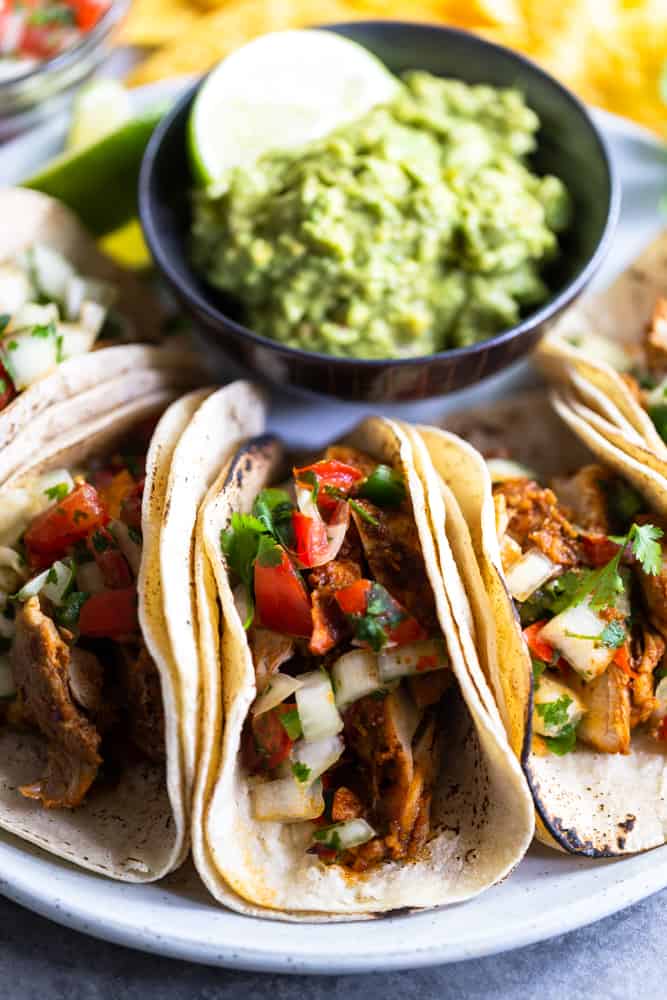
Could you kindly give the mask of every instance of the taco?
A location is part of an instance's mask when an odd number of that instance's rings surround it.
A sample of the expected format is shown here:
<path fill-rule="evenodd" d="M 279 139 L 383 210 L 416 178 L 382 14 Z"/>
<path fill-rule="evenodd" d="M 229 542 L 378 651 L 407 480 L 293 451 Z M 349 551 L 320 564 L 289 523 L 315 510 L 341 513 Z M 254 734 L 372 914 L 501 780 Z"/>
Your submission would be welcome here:
<path fill-rule="evenodd" d="M 403 907 L 432 906 L 470 898 L 506 875 L 520 859 L 533 836 L 532 802 L 520 768 L 510 750 L 478 664 L 466 661 L 476 650 L 473 636 L 463 646 L 458 633 L 472 628 L 472 613 L 459 586 L 454 609 L 439 568 L 422 485 L 407 436 L 394 423 L 374 417 L 317 459 L 299 461 L 291 471 L 279 440 L 265 436 L 247 442 L 221 473 L 199 514 L 195 553 L 196 584 L 202 665 L 202 735 L 193 811 L 193 854 L 200 874 L 217 899 L 238 911 L 289 919 L 324 919 L 376 914 Z"/>
<path fill-rule="evenodd" d="M 156 517 L 172 448 L 183 426 L 168 408 L 148 446 L 156 419 L 174 397 L 162 389 L 73 430 L 43 447 L 32 465 L 11 478 L 0 490 L 0 827 L 78 865 L 126 881 L 154 881 L 181 863 L 187 851 L 188 798 L 183 773 L 176 699 L 163 623 L 152 600 L 155 582 L 146 571 L 155 565 L 160 525 Z M 188 403 L 193 408 L 202 400 L 199 392 Z"/>
<path fill-rule="evenodd" d="M 497 660 L 488 676 L 516 748 L 522 721 L 526 738 L 522 755 L 538 813 L 538 837 L 548 844 L 572 853 L 595 857 L 634 853 L 665 843 L 667 808 L 662 790 L 667 773 L 667 548 L 665 515 L 651 503 L 659 478 L 649 469 L 635 469 L 632 483 L 623 473 L 632 460 L 617 453 L 607 465 L 561 422 L 541 392 L 450 418 L 447 431 L 425 427 L 418 428 L 435 469 L 455 497 L 467 522 L 496 630 Z M 477 588 L 480 580 L 460 566 L 468 588 Z M 636 488 L 644 475 L 644 490 Z"/>
<path fill-rule="evenodd" d="M 542 342 L 536 353 L 536 360 L 547 373 L 568 383 L 572 394 L 571 406 L 577 414 L 617 448 L 664 476 L 667 471 L 667 236 L 666 230 L 640 256 L 607 291 L 585 299 L 568 313 Z"/>
<path fill-rule="evenodd" d="M 92 420 L 103 412 L 110 412 L 139 396 L 165 387 L 183 388 L 201 379 L 197 362 L 184 350 L 162 350 L 149 344 L 159 340 L 161 317 L 155 298 L 137 277 L 120 269 L 98 251 L 95 244 L 68 209 L 42 194 L 22 189 L 0 190 L 0 217 L 4 221 L 0 238 L 0 483 L 21 465 L 14 440 L 21 435 L 24 456 L 45 441 L 59 437 L 77 422 Z M 95 390 L 103 382 L 107 390 L 102 396 Z"/>

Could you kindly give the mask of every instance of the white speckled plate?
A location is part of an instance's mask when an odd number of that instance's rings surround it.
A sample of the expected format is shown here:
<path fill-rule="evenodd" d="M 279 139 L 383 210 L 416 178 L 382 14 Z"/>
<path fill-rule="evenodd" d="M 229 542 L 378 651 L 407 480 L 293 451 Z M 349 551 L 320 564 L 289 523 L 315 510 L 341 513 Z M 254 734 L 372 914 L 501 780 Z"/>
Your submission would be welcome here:
<path fill-rule="evenodd" d="M 534 847 L 508 880 L 469 903 L 427 913 L 386 918 L 364 923 L 297 926 L 242 917 L 214 905 L 189 865 L 158 885 L 127 886 L 76 869 L 0 832 L 0 893 L 66 926 L 128 946 L 203 963 L 263 971 L 340 973 L 407 968 L 477 957 L 529 944 L 592 922 L 667 886 L 667 847 L 622 861 L 588 861 Z M 615 247 L 596 284 L 606 284 L 665 223 L 656 207 L 667 184 L 667 160 L 664 149 L 647 133 L 618 118 L 596 112 L 611 146 L 623 183 L 623 203 Z M 275 395 L 271 426 L 294 443 L 316 446 L 346 429 L 369 407 L 307 400 L 302 396 Z M 436 420 L 452 409 L 489 401 L 536 379 L 528 363 L 445 401 L 390 407 L 387 411 L 409 419 Z M 0 158 L 0 185 L 15 183 L 60 149 L 64 134 L 64 122 L 56 121 L 3 148 Z M 184 84 L 173 82 L 136 91 L 137 109 L 178 90 Z"/>

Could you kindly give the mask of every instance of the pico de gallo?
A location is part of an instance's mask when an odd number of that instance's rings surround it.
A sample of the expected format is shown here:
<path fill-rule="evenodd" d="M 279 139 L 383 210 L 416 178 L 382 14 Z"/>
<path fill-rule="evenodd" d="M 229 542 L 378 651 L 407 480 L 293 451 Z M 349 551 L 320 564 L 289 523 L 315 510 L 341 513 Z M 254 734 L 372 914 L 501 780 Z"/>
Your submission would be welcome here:
<path fill-rule="evenodd" d="M 658 741 L 667 741 L 667 566 L 663 519 L 647 510 L 646 502 L 625 480 L 599 464 L 586 465 L 570 478 L 555 479 L 550 489 L 539 484 L 528 470 L 513 463 L 489 461 L 492 476 L 496 521 L 507 584 L 518 608 L 524 637 L 532 659 L 534 682 L 533 745 L 536 752 L 563 755 L 574 750 L 579 743 L 604 753 L 630 753 L 633 731 L 640 727 Z"/>
<path fill-rule="evenodd" d="M 285 486 L 263 489 L 255 498 L 251 515 L 234 513 L 220 543 L 233 582 L 236 607 L 246 627 L 255 669 L 257 693 L 242 734 L 242 762 L 251 783 L 252 807 L 256 820 L 312 824 L 308 851 L 326 863 L 336 863 L 358 873 L 384 861 L 415 858 L 429 839 L 431 798 L 439 760 L 438 713 L 452 679 L 448 652 L 440 629 L 407 488 L 400 472 L 351 447 L 334 446 L 318 461 L 296 469 Z"/>
<path fill-rule="evenodd" d="M 141 510 L 145 458 L 134 442 L 127 451 L 99 462 L 90 462 L 85 470 L 55 469 L 0 491 L 0 725 L 22 727 L 39 732 L 47 747 L 45 770 L 33 782 L 18 789 L 23 796 L 39 801 L 45 808 L 73 808 L 82 804 L 94 783 L 134 754 L 157 762 L 164 758 L 164 724 L 159 674 L 142 640 L 138 617 L 137 579 L 142 553 Z"/>
<path fill-rule="evenodd" d="M 21 253 L 15 260 L 0 263 L 0 412 L 20 393 L 51 372 L 63 361 L 90 351 L 111 319 L 110 309 L 115 298 L 115 291 L 109 284 L 80 275 L 65 257 L 49 246 L 36 244 Z"/>
<path fill-rule="evenodd" d="M 78 43 L 92 30 L 111 7 L 112 0 L 0 0 L 0 81 L 21 75 L 31 70 L 40 62 L 55 57 Z"/>

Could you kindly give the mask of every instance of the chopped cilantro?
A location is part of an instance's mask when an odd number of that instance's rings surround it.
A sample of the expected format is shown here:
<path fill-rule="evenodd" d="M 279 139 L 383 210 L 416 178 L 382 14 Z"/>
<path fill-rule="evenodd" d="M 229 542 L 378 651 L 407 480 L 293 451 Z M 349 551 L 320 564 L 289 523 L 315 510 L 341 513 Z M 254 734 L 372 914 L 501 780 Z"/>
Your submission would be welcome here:
<path fill-rule="evenodd" d="M 372 515 L 360 504 L 352 499 L 348 501 L 350 508 L 356 512 L 360 516 L 362 520 L 376 528 L 379 527 L 380 523 L 377 518 Z"/>
<path fill-rule="evenodd" d="M 260 566 L 265 567 L 276 567 L 282 564 L 284 551 L 281 547 L 274 539 L 266 535 L 260 536 L 256 559 Z"/>
<path fill-rule="evenodd" d="M 662 566 L 662 550 L 659 540 L 663 535 L 663 530 L 655 525 L 649 524 L 639 525 L 635 523 L 631 528 L 626 539 L 631 545 L 633 553 L 641 565 L 643 572 L 649 575 L 658 575 Z"/>
<path fill-rule="evenodd" d="M 65 498 L 69 493 L 69 488 L 68 484 L 63 482 L 47 488 L 44 493 L 50 501 L 59 501 Z"/>
<path fill-rule="evenodd" d="M 249 606 L 248 617 L 244 625 L 247 629 L 251 623 L 254 613 L 253 582 L 253 567 L 258 551 L 260 539 L 265 529 L 263 523 L 253 516 L 234 512 L 232 515 L 229 529 L 221 531 L 220 540 L 221 548 L 229 567 L 239 578 L 246 588 L 249 599 Z"/>
<path fill-rule="evenodd" d="M 31 336 L 37 338 L 46 339 L 56 335 L 56 328 L 55 323 L 52 321 L 47 324 L 34 326 L 31 331 Z"/>
<path fill-rule="evenodd" d="M 63 342 L 63 335 L 59 333 L 56 337 L 56 363 L 58 364 L 62 363 L 64 359 Z"/>
<path fill-rule="evenodd" d="M 405 619 L 405 612 L 386 589 L 379 583 L 373 582 L 369 590 L 365 613 L 350 615 L 349 619 L 354 629 L 355 638 L 359 641 L 366 644 L 377 653 L 387 644 L 389 631 Z"/>
<path fill-rule="evenodd" d="M 298 739 L 302 736 L 302 729 L 298 709 L 295 708 L 279 714 L 280 723 L 291 740 L 294 741 Z"/>
<path fill-rule="evenodd" d="M 28 17 L 28 24 L 31 26 L 44 26 L 59 25 L 70 26 L 75 24 L 75 14 L 73 8 L 64 5 L 55 5 L 31 11 Z"/>
<path fill-rule="evenodd" d="M 535 704 L 535 709 L 537 713 L 549 728 L 562 729 L 569 725 L 568 709 L 572 702 L 572 698 L 568 695 L 563 695 L 555 700 L 547 702 Z"/>
<path fill-rule="evenodd" d="M 329 848 L 338 852 L 342 850 L 342 845 L 339 834 L 339 824 L 333 824 L 333 825 L 321 828 L 313 833 L 313 840 L 318 843 L 322 844 Z"/>
<path fill-rule="evenodd" d="M 128 528 L 128 536 L 135 544 L 142 545 L 142 536 L 141 531 L 134 527 L 130 526 Z"/>
<path fill-rule="evenodd" d="M 624 624 L 618 620 L 613 620 L 608 622 L 599 637 L 599 641 L 606 647 L 614 649 L 620 648 L 625 642 L 627 633 Z"/>
<path fill-rule="evenodd" d="M 568 725 L 561 733 L 558 737 L 545 737 L 545 742 L 550 750 L 557 755 L 562 756 L 574 750 L 576 743 L 576 727 L 573 725 Z"/>
<path fill-rule="evenodd" d="M 18 342 L 15 340 L 13 340 L 8 343 L 7 348 L 8 350 L 13 352 L 17 350 L 18 348 Z"/>
<path fill-rule="evenodd" d="M 0 335 L 4 332 L 9 324 L 11 317 L 9 314 L 4 313 L 0 315 Z"/>
<path fill-rule="evenodd" d="M 287 547 L 291 547 L 293 543 L 292 524 L 292 516 L 294 507 L 288 495 L 284 490 L 273 488 L 266 488 L 259 493 L 253 505 L 253 515 L 263 525 L 263 529 L 270 534 L 279 542 Z"/>
<path fill-rule="evenodd" d="M 86 592 L 72 591 L 65 599 L 64 603 L 59 607 L 55 608 L 54 615 L 56 622 L 60 625 L 71 628 L 76 626 L 78 622 L 81 608 L 89 596 Z"/>
<path fill-rule="evenodd" d="M 96 552 L 101 553 L 106 551 L 111 547 L 111 543 L 104 533 L 97 529 L 92 535 L 91 541 Z"/>
<path fill-rule="evenodd" d="M 307 782 L 311 773 L 311 768 L 301 762 L 296 762 L 292 764 L 292 772 L 295 778 L 301 783 Z"/>
<path fill-rule="evenodd" d="M 0 395 L 4 394 L 9 388 L 9 385 L 6 379 L 0 377 Z"/>
<path fill-rule="evenodd" d="M 547 668 L 547 664 L 543 661 L 533 656 L 531 656 L 533 679 L 536 685 L 539 679 Z"/>
<path fill-rule="evenodd" d="M 46 578 L 46 583 L 57 583 L 58 578 L 54 565 L 50 569 L 48 574 Z"/>

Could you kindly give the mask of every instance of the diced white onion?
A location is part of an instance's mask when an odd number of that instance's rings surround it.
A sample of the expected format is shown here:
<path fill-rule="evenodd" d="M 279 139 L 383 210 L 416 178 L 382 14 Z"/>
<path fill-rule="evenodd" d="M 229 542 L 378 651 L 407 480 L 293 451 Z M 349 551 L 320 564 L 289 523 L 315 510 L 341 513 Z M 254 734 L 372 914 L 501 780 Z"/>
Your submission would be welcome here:
<path fill-rule="evenodd" d="M 309 741 L 315 741 L 335 735 L 343 729 L 343 721 L 336 706 L 331 680 L 325 670 L 317 670 L 300 675 L 301 686 L 295 694 L 301 726 L 304 738 Z"/>
<path fill-rule="evenodd" d="M 557 566 L 537 548 L 531 548 L 506 571 L 506 581 L 511 594 L 517 601 L 525 601 L 541 586 L 557 572 Z"/>
<path fill-rule="evenodd" d="M 18 592 L 16 596 L 20 602 L 24 602 L 39 594 L 43 588 L 45 584 L 50 571 L 49 568 L 34 577 L 25 584 Z"/>
<path fill-rule="evenodd" d="M 369 650 L 356 649 L 342 655 L 337 659 L 332 668 L 332 677 L 335 690 L 335 699 L 337 707 L 342 710 L 355 701 L 382 688 L 378 668 L 377 654 Z"/>
<path fill-rule="evenodd" d="M 37 486 L 37 490 L 45 496 L 48 504 L 53 503 L 54 499 L 48 496 L 48 492 L 56 487 L 66 487 L 66 495 L 73 491 L 75 485 L 72 477 L 69 471 L 65 469 L 55 469 L 43 474 L 39 479 Z"/>
<path fill-rule="evenodd" d="M 79 319 L 80 324 L 95 340 L 103 328 L 106 319 L 107 311 L 104 307 L 95 302 L 86 300 L 82 303 Z"/>
<path fill-rule="evenodd" d="M 100 568 L 94 560 L 86 562 L 78 563 L 76 567 L 76 571 L 77 589 L 82 592 L 91 595 L 97 594 L 106 589 L 104 579 Z"/>
<path fill-rule="evenodd" d="M 2 345 L 1 356 L 4 364 L 12 379 L 15 388 L 20 392 L 51 372 L 57 364 L 57 350 L 55 336 L 37 337 L 28 332 L 6 338 Z"/>
<path fill-rule="evenodd" d="M 18 310 L 12 315 L 11 330 L 16 331 L 32 328 L 36 326 L 46 326 L 50 323 L 57 323 L 59 318 L 59 314 L 57 306 L 52 303 L 42 305 L 32 302 L 27 302 Z"/>
<path fill-rule="evenodd" d="M 298 764 L 309 770 L 302 780 L 297 773 L 293 772 L 296 779 L 305 783 L 309 783 L 317 779 L 331 767 L 340 757 L 344 750 L 344 741 L 339 735 L 312 742 L 303 740 L 296 743 L 292 749 L 292 762 Z"/>
<path fill-rule="evenodd" d="M 255 701 L 252 710 L 253 716 L 258 716 L 269 711 L 290 697 L 302 684 L 300 679 L 279 672 L 273 674 L 268 685 Z"/>
<path fill-rule="evenodd" d="M 26 252 L 26 256 L 29 268 L 38 290 L 44 297 L 59 303 L 63 303 L 65 299 L 67 284 L 75 272 L 71 264 L 58 252 L 51 247 L 41 244 L 36 244 Z"/>
<path fill-rule="evenodd" d="M 537 479 L 535 472 L 528 467 L 515 461 L 501 458 L 490 458 L 485 462 L 493 483 L 500 483 L 508 480 L 520 478 Z"/>
<path fill-rule="evenodd" d="M 535 708 L 533 715 L 533 729 L 541 735 L 549 737 L 558 737 L 566 727 L 578 724 L 586 710 L 583 704 L 573 690 L 564 684 L 544 674 L 540 677 L 535 694 L 535 706 L 553 703 L 566 696 L 571 700 L 567 706 L 565 719 L 562 725 L 548 724 Z"/>
<path fill-rule="evenodd" d="M 108 527 L 110 531 L 117 542 L 121 552 L 126 559 L 134 576 L 138 576 L 141 564 L 142 550 L 141 544 L 132 538 L 129 527 L 122 520 L 113 520 Z"/>
<path fill-rule="evenodd" d="M 78 324 L 64 323 L 58 323 L 58 335 L 61 339 L 60 345 L 60 355 L 63 360 L 89 353 L 96 339 L 96 335 L 88 330 L 82 325 Z"/>
<path fill-rule="evenodd" d="M 324 803 L 321 780 L 317 780 L 310 785 L 298 782 L 292 776 L 253 785 L 250 792 L 254 817 L 261 821 L 292 822 L 316 819 L 324 812 Z"/>
<path fill-rule="evenodd" d="M 47 575 L 47 580 L 42 588 L 42 592 L 54 605 L 59 606 L 62 604 L 73 578 L 73 572 L 71 566 L 66 563 L 57 560 L 52 566 Z"/>
<path fill-rule="evenodd" d="M 449 659 L 444 641 L 440 640 L 420 640 L 408 644 L 383 650 L 378 656 L 379 677 L 382 682 L 391 682 L 405 676 L 424 673 L 449 667 Z"/>
<path fill-rule="evenodd" d="M 348 850 L 368 842 L 376 836 L 376 832 L 367 821 L 361 818 L 357 818 L 334 824 L 313 833 L 313 842 L 322 846 L 341 851 Z"/>
<path fill-rule="evenodd" d="M 607 624 L 585 603 L 567 609 L 549 621 L 539 633 L 539 637 L 555 647 L 563 656 L 574 670 L 586 681 L 590 681 L 604 672 L 615 657 L 616 650 L 603 645 L 598 639 Z"/>
<path fill-rule="evenodd" d="M 32 291 L 29 279 L 23 270 L 15 265 L 8 263 L 0 265 L 0 314 L 7 314 L 12 316 L 29 301 Z"/>
<path fill-rule="evenodd" d="M 2 655 L 0 658 L 0 700 L 12 699 L 16 694 L 16 688 L 12 669 L 8 656 Z"/>

